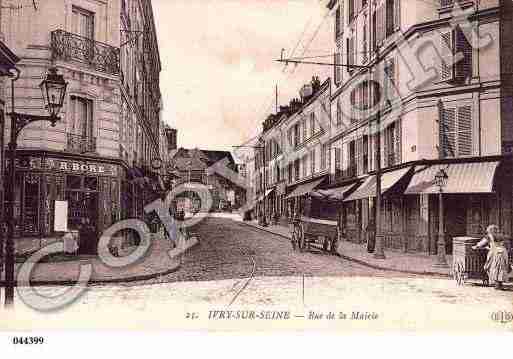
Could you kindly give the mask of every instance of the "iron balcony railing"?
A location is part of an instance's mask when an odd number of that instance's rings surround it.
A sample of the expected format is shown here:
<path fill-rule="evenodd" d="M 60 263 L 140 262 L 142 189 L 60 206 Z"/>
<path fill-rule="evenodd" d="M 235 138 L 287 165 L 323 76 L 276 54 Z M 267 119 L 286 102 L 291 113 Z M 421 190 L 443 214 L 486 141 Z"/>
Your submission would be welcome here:
<path fill-rule="evenodd" d="M 120 52 L 119 48 L 68 32 L 61 30 L 56 30 L 51 32 L 51 45 L 52 57 L 54 60 L 73 61 L 83 63 L 97 71 L 103 72 L 116 75 L 120 73 Z"/>
<path fill-rule="evenodd" d="M 96 152 L 96 138 L 87 136 L 72 134 L 68 133 L 67 136 L 67 148 L 66 148 L 68 152 L 79 153 Z"/>

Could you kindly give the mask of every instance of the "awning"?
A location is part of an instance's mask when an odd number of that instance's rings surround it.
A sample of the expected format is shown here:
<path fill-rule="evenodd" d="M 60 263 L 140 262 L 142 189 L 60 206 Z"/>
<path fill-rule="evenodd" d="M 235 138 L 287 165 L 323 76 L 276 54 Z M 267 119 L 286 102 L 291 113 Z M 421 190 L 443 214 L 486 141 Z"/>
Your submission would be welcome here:
<path fill-rule="evenodd" d="M 359 182 L 356 182 L 351 184 L 340 187 L 330 189 L 322 190 L 317 190 L 311 194 L 319 194 L 319 197 L 323 197 L 332 200 L 342 200 L 346 194 L 348 192 L 355 187 L 358 183 Z"/>
<path fill-rule="evenodd" d="M 343 201 L 351 201 L 364 198 L 375 197 L 376 193 L 376 178 L 374 174 L 366 179 L 362 185 L 354 192 Z M 389 172 L 381 174 L 381 194 L 383 194 L 390 189 L 406 175 L 411 168 L 410 166 L 406 168 L 399 169 Z"/>
<path fill-rule="evenodd" d="M 444 193 L 492 193 L 495 174 L 499 161 L 491 161 L 489 162 L 458 163 L 417 166 L 416 165 L 412 179 L 404 194 L 426 194 L 439 193 L 439 188 L 434 183 L 434 179 L 436 174 L 440 169 L 444 169 L 448 176 L 447 183 L 443 190 Z"/>
<path fill-rule="evenodd" d="M 314 181 L 307 183 L 298 185 L 290 194 L 286 197 L 287 199 L 304 195 L 309 193 L 312 191 L 323 182 L 324 178 L 321 178 Z"/>

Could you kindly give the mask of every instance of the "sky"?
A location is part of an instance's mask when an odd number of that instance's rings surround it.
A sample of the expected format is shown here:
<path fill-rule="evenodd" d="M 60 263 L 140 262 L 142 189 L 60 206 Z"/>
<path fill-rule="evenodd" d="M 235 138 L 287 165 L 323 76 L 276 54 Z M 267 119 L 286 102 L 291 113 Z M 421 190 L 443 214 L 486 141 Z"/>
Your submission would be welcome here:
<path fill-rule="evenodd" d="M 332 74 L 331 66 L 300 65 L 296 67 L 290 63 L 287 67 L 273 60 L 280 58 L 281 49 L 285 48 L 284 57 L 321 55 L 332 54 L 333 42 L 332 17 L 326 15 L 328 10 L 319 0 L 152 0 L 162 63 L 160 82 L 163 99 L 163 120 L 178 130 L 178 147 L 220 150 L 231 150 L 232 146 L 242 144 L 258 133 L 265 118 L 275 110 L 275 86 L 278 85 L 278 105 L 286 105 L 294 97 L 299 97 L 299 89 L 316 74 L 322 81 Z M 332 62 L 331 56 L 314 60 Z"/>

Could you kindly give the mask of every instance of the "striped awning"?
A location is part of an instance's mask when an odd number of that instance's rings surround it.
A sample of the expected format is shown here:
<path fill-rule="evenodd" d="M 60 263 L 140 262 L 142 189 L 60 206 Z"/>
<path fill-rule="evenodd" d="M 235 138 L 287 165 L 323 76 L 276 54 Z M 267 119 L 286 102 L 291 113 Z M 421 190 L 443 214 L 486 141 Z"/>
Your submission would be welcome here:
<path fill-rule="evenodd" d="M 356 182 L 351 184 L 335 188 L 323 190 L 317 190 L 312 193 L 312 195 L 318 195 L 318 197 L 323 198 L 323 197 L 332 200 L 342 200 L 349 191 L 355 187 L 358 183 L 359 182 Z"/>
<path fill-rule="evenodd" d="M 352 201 L 354 200 L 375 197 L 376 193 L 376 175 L 371 175 L 373 176 L 368 177 L 359 188 L 343 201 Z M 389 190 L 398 182 L 410 171 L 411 167 L 399 169 L 389 172 L 383 173 L 381 177 L 381 194 L 385 194 Z"/>
<path fill-rule="evenodd" d="M 301 196 L 309 193 L 316 189 L 316 187 L 320 185 L 323 182 L 324 178 L 321 178 L 314 181 L 307 183 L 298 185 L 286 198 L 289 199 L 295 197 Z"/>
<path fill-rule="evenodd" d="M 493 186 L 495 174 L 499 161 L 492 161 L 488 162 L 460 163 L 430 165 L 416 166 L 414 172 L 412 179 L 404 194 L 426 194 L 439 193 L 439 188 L 434 182 L 435 175 L 440 169 L 444 169 L 448 176 L 447 183 L 443 190 L 444 193 L 489 193 L 493 192 Z"/>

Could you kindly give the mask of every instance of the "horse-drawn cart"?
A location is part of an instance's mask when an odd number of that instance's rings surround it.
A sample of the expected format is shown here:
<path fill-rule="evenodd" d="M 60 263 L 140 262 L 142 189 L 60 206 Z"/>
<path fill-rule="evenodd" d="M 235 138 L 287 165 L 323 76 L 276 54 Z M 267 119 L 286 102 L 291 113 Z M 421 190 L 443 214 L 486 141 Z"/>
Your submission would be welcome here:
<path fill-rule="evenodd" d="M 313 247 L 319 248 L 326 252 L 336 253 L 338 234 L 338 227 L 336 221 L 325 220 L 312 218 L 310 217 L 302 216 L 297 218 L 291 223 L 292 245 L 294 250 L 298 249 L 300 251 L 309 250 Z"/>

